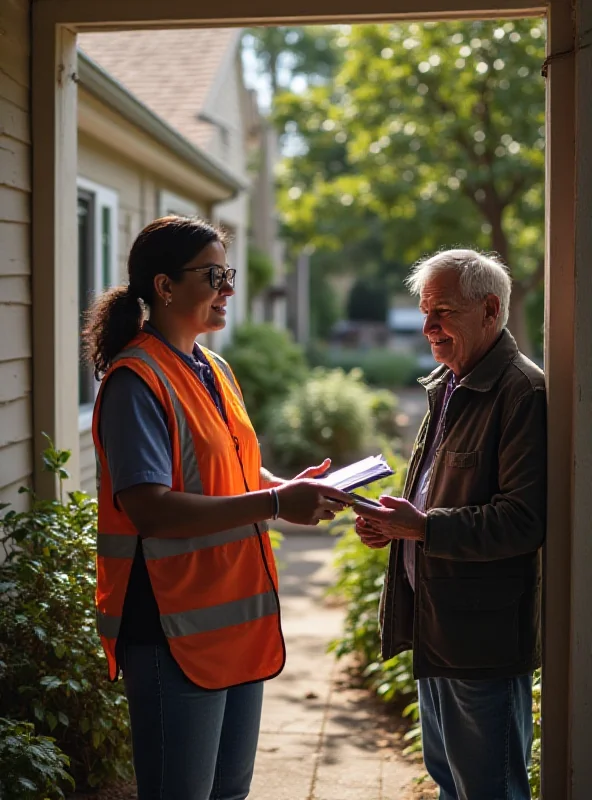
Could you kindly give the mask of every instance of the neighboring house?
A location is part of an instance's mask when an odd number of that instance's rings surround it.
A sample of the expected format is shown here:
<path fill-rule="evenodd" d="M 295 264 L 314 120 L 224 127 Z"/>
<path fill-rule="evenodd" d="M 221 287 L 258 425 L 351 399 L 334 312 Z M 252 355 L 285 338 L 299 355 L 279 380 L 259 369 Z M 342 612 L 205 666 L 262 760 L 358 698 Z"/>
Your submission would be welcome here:
<path fill-rule="evenodd" d="M 232 238 L 228 259 L 238 270 L 237 293 L 225 330 L 213 338 L 213 347 L 221 348 L 229 339 L 235 323 L 242 321 L 247 313 L 247 257 L 250 244 L 269 255 L 275 267 L 274 281 L 264 298 L 257 298 L 253 314 L 285 326 L 283 250 L 279 237 L 275 207 L 274 170 L 277 159 L 277 134 L 259 113 L 255 92 L 245 88 L 240 48 L 241 29 L 217 29 L 128 31 L 113 33 L 84 34 L 78 38 L 79 47 L 131 93 L 187 140 L 228 169 L 239 180 L 249 188 L 227 202 L 217 204 L 212 210 L 212 220 L 226 227 Z M 191 211 L 177 205 L 176 209 L 184 213 Z"/>
<path fill-rule="evenodd" d="M 247 314 L 247 260 L 249 227 L 259 247 L 275 248 L 275 231 L 267 231 L 264 224 L 251 224 L 251 215 L 272 216 L 266 203 L 274 200 L 265 184 L 270 179 L 264 168 L 256 170 L 252 181 L 246 170 L 249 151 L 261 138 L 257 108 L 243 84 L 239 29 L 219 30 L 173 30 L 86 34 L 79 37 L 80 61 L 78 191 L 79 238 L 79 291 L 81 312 L 88 306 L 95 292 L 125 279 L 127 254 L 137 233 L 148 221 L 165 214 L 201 215 L 224 227 L 231 237 L 227 261 L 238 270 L 236 293 L 230 305 L 226 329 L 204 339 L 213 349 L 221 349 Z M 97 385 L 88 366 L 80 365 L 80 471 L 82 488 L 92 492 L 95 478 L 94 454 L 90 426 Z"/>
<path fill-rule="evenodd" d="M 196 149 L 225 170 L 244 189 L 248 188 L 244 87 L 239 49 L 240 29 L 196 30 L 154 30 L 83 34 L 78 39 L 79 48 L 150 111 Z M 243 191 L 206 205 L 198 195 L 183 193 L 177 196 L 162 194 L 154 201 L 155 192 L 149 189 L 153 202 L 141 224 L 163 213 L 202 214 L 227 229 L 232 238 L 227 260 L 238 270 L 236 297 L 230 307 L 226 330 L 212 337 L 213 348 L 221 348 L 229 338 L 235 324 L 246 316 L 246 270 L 249 200 L 248 191 Z M 84 160 L 82 151 L 78 173 L 86 177 L 85 171 L 94 158 L 94 153 Z M 140 158 L 144 170 L 151 170 L 150 159 Z M 140 230 L 131 221 L 131 239 Z M 125 253 L 131 244 L 129 240 L 122 246 Z"/>

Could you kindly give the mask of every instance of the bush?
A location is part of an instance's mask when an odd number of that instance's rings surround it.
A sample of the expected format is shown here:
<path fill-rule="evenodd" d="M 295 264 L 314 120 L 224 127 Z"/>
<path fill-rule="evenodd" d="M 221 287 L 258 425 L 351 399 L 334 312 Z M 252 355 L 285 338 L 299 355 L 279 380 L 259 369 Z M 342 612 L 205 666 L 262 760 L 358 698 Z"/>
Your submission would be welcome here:
<path fill-rule="evenodd" d="M 346 655 L 353 655 L 359 676 L 366 686 L 386 702 L 404 702 L 406 706 L 404 713 L 417 722 L 416 686 L 413 677 L 411 652 L 405 652 L 383 663 L 380 653 L 379 604 L 389 557 L 389 548 L 371 549 L 363 545 L 352 524 L 353 520 L 342 517 L 344 521 L 340 527 L 334 525 L 331 529 L 343 533 L 336 547 L 337 580 L 329 592 L 345 600 L 347 604 L 346 618 L 342 637 L 331 644 L 330 649 L 340 658 Z M 396 471 L 393 477 L 376 483 L 367 489 L 357 492 L 376 499 L 382 494 L 388 493 L 401 495 L 406 472 L 405 461 L 392 457 L 388 460 Z M 415 723 L 406 736 L 411 739 L 417 739 L 417 726 Z"/>
<path fill-rule="evenodd" d="M 36 728 L 42 735 L 51 735 L 70 761 L 70 772 L 81 786 L 97 786 L 114 777 L 130 777 L 131 767 L 127 709 L 121 685 L 108 683 L 106 662 L 95 628 L 94 596 L 95 590 L 94 570 L 97 502 L 81 492 L 73 492 L 58 501 L 42 501 L 31 495 L 31 510 L 19 514 L 9 510 L 0 521 L 0 540 L 8 552 L 7 559 L 0 567 L 0 678 L 2 685 L 0 715 L 24 722 L 35 721 Z M 50 447 L 44 454 L 45 465 L 62 480 L 67 474 L 64 467 L 70 454 Z"/>
<path fill-rule="evenodd" d="M 38 798 L 63 798 L 64 794 L 61 787 L 73 787 L 74 783 L 71 777 L 66 771 L 69 761 L 56 745 L 52 738 L 35 735 L 34 724 L 0 718 L 0 797 L 4 800 L 38 800 Z"/>
<path fill-rule="evenodd" d="M 329 454 L 336 466 L 362 455 L 377 445 L 377 432 L 372 413 L 373 394 L 363 382 L 359 370 L 347 374 L 340 370 L 328 371 L 318 367 L 311 374 L 309 380 L 293 389 L 288 398 L 273 411 L 267 430 L 269 438 L 268 442 L 272 460 L 279 467 L 297 469 L 321 461 Z"/>
<path fill-rule="evenodd" d="M 257 325 L 248 322 L 236 330 L 232 344 L 225 349 L 223 355 L 228 361 L 240 384 L 248 411 L 256 431 L 265 432 L 271 407 L 285 398 L 290 391 L 291 387 L 303 382 L 307 375 L 308 368 L 303 349 L 293 341 L 288 333 L 270 324 Z"/>
<path fill-rule="evenodd" d="M 396 414 L 398 406 L 398 398 L 389 390 L 383 389 L 373 391 L 370 400 L 370 407 L 372 416 L 377 432 L 383 436 L 388 440 L 398 437 L 400 432 L 396 420 Z"/>
<path fill-rule="evenodd" d="M 340 348 L 334 347 L 328 348 L 316 345 L 309 352 L 309 358 L 313 366 L 323 366 L 327 368 L 340 368 L 347 371 L 357 368 L 361 370 L 365 381 L 370 385 L 390 388 L 413 385 L 418 377 L 424 373 L 414 356 L 404 354 L 385 348 L 373 348 L 365 350 Z"/>
<path fill-rule="evenodd" d="M 533 798 L 539 798 L 541 793 L 541 688 L 541 670 L 537 670 L 534 675 L 533 686 L 533 719 L 534 725 L 533 736 L 532 759 L 529 773 L 531 789 Z"/>

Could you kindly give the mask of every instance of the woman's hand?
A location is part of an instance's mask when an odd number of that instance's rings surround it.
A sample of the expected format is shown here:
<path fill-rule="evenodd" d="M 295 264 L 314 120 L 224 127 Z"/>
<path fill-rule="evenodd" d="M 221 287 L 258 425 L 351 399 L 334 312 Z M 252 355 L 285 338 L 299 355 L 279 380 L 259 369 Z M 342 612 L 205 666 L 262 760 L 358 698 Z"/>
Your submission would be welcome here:
<path fill-rule="evenodd" d="M 331 465 L 331 459 L 327 458 L 320 465 L 316 466 L 311 466 L 296 476 L 293 480 L 314 479 L 321 477 L 328 471 Z"/>
<path fill-rule="evenodd" d="M 382 547 L 392 540 L 401 538 L 418 541 L 423 541 L 425 537 L 426 514 L 417 510 L 410 502 L 402 498 L 384 496 L 379 499 L 384 508 L 375 508 L 360 504 L 354 505 L 354 512 L 359 515 L 356 521 L 356 530 L 364 543 L 373 548 Z"/>
<path fill-rule="evenodd" d="M 343 510 L 345 506 L 353 504 L 351 496 L 339 490 L 315 480 L 307 480 L 295 479 L 277 488 L 279 503 L 279 517 L 293 523 L 308 525 L 316 525 L 322 520 L 332 520 L 338 512 Z"/>
<path fill-rule="evenodd" d="M 331 460 L 326 458 L 321 465 L 309 467 L 305 470 L 296 476 L 291 480 L 315 479 L 325 474 L 331 466 Z M 260 471 L 260 489 L 277 488 L 291 481 L 279 478 L 271 473 L 266 469 L 263 466 Z"/>

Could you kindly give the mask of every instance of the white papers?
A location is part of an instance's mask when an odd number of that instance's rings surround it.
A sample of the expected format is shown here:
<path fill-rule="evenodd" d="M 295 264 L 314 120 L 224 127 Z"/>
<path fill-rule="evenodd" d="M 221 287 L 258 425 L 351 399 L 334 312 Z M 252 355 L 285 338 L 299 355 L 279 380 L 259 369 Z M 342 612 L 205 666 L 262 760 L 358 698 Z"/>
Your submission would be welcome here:
<path fill-rule="evenodd" d="M 324 483 L 345 491 L 352 491 L 355 489 L 394 474 L 394 472 L 388 465 L 385 459 L 382 455 L 369 457 L 327 475 L 318 478 Z"/>

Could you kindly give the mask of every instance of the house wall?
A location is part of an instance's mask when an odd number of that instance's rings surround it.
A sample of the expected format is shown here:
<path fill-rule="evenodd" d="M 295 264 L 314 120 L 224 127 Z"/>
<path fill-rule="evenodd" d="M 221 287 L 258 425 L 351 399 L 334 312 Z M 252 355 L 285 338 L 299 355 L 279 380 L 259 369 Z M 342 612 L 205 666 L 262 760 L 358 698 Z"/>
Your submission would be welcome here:
<path fill-rule="evenodd" d="M 18 494 L 18 487 L 30 482 L 33 467 L 31 369 L 32 343 L 31 319 L 30 202 L 30 73 L 29 2 L 25 0 L 3 0 L 0 10 L 0 125 L 0 503 L 11 502 L 18 511 L 27 505 L 27 496 Z"/>
<path fill-rule="evenodd" d="M 118 196 L 118 251 L 119 281 L 127 281 L 127 256 L 136 236 L 145 225 L 167 211 L 207 211 L 207 205 L 202 198 L 192 198 L 182 194 L 173 184 L 152 173 L 143 166 L 135 163 L 110 150 L 106 145 L 80 132 L 78 151 L 78 176 L 116 191 Z M 80 475 L 81 489 L 95 495 L 95 457 L 89 415 L 85 414 L 80 417 Z"/>

